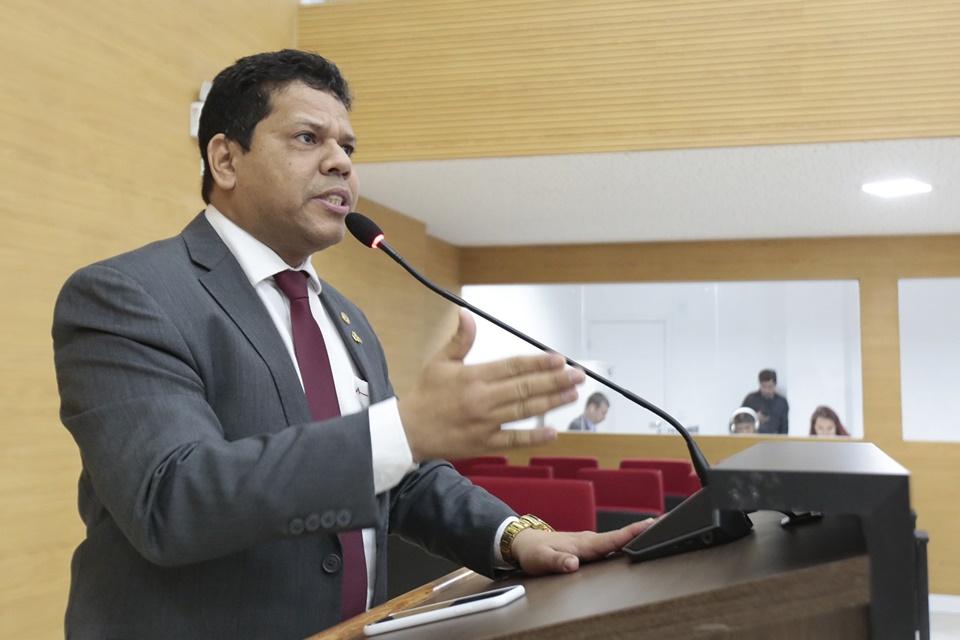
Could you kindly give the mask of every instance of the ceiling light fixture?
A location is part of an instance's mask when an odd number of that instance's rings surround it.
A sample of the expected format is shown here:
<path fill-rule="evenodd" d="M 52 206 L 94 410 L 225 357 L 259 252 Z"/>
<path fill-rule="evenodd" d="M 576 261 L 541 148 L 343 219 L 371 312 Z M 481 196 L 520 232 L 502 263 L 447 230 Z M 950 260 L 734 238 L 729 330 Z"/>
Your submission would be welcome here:
<path fill-rule="evenodd" d="M 862 184 L 862 190 L 867 193 L 885 198 L 889 198 L 932 192 L 932 185 L 920 181 L 908 178 Z"/>

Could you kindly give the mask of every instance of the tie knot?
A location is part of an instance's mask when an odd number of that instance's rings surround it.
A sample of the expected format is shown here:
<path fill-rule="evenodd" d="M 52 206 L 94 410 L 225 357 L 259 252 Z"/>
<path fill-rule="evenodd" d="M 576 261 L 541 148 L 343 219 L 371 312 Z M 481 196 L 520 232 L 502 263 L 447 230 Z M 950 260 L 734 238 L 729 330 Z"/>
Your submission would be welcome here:
<path fill-rule="evenodd" d="M 275 281 L 280 289 L 289 300 L 293 300 L 302 299 L 307 297 L 307 275 L 306 271 L 285 270 L 274 275 Z"/>

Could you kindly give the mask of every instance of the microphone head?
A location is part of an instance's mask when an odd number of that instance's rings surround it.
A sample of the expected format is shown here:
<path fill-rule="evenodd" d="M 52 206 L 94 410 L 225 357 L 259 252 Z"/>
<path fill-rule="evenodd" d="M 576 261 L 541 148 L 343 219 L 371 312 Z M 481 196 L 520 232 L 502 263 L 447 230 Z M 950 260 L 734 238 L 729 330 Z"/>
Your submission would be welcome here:
<path fill-rule="evenodd" d="M 345 222 L 346 226 L 353 236 L 362 243 L 371 248 L 376 248 L 383 241 L 384 237 L 383 233 L 377 224 L 367 217 L 357 212 L 351 212 L 346 217 Z"/>

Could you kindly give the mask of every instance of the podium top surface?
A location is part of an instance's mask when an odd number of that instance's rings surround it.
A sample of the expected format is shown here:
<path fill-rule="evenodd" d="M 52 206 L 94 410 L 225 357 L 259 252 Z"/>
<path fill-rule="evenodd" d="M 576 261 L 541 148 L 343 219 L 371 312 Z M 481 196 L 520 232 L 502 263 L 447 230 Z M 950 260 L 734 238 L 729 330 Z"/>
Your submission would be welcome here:
<path fill-rule="evenodd" d="M 837 589 L 828 599 L 849 606 L 865 605 L 869 600 L 864 542 L 856 519 L 841 516 L 793 529 L 779 527 L 780 513 L 754 513 L 755 529 L 750 536 L 721 547 L 635 564 L 623 555 L 583 566 L 576 573 L 531 578 L 518 575 L 496 583 L 475 574 L 432 596 L 427 603 L 505 585 L 525 584 L 527 596 L 502 608 L 383 635 L 384 640 L 412 640 L 426 637 L 459 639 L 637 637 L 637 629 L 675 631 L 679 627 L 686 629 L 682 637 L 692 637 L 698 617 L 716 615 L 717 620 L 728 614 L 761 609 L 773 615 L 780 611 L 809 608 L 811 599 L 820 603 L 825 582 Z M 615 627 L 628 635 L 608 634 Z M 361 634 L 332 637 L 363 638 Z M 667 634 L 655 637 L 681 637 Z"/>
<path fill-rule="evenodd" d="M 766 471 L 871 475 L 909 475 L 908 471 L 872 443 L 835 441 L 823 442 L 804 442 L 793 440 L 782 442 L 762 442 L 715 465 L 714 470 L 723 471 Z"/>

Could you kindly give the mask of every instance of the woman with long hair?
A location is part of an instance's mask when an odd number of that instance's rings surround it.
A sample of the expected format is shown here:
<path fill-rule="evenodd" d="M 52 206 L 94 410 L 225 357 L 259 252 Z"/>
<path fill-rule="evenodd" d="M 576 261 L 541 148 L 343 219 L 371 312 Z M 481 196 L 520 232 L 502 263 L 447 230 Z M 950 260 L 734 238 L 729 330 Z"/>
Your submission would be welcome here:
<path fill-rule="evenodd" d="M 810 428 L 810 435 L 819 436 L 849 436 L 849 434 L 844 428 L 837 414 L 830 408 L 826 406 L 818 406 L 813 413 L 811 417 Z"/>

